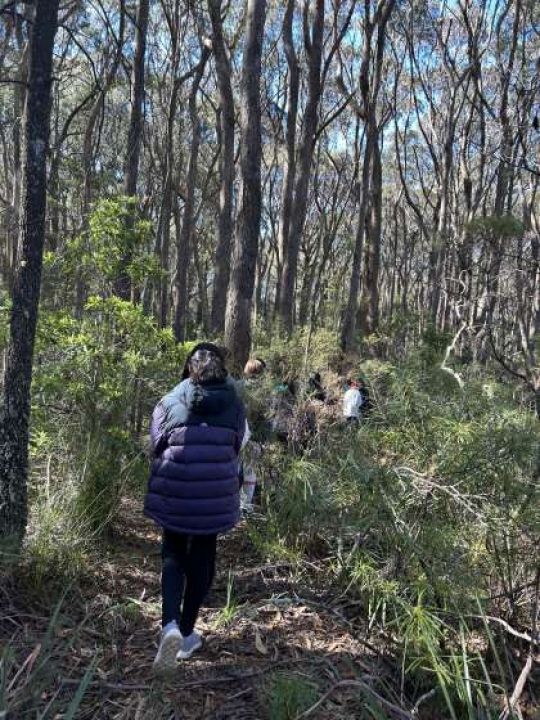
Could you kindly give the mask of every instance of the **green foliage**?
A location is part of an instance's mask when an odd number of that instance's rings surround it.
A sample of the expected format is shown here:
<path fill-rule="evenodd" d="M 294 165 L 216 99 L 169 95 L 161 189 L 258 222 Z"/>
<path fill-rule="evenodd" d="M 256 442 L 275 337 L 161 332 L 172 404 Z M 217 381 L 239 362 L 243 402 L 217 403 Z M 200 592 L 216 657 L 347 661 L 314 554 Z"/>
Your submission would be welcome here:
<path fill-rule="evenodd" d="M 221 608 L 214 621 L 214 628 L 225 627 L 231 624 L 239 612 L 241 608 L 234 595 L 234 579 L 231 571 L 229 571 L 227 584 L 226 599 L 225 605 Z"/>
<path fill-rule="evenodd" d="M 269 677 L 265 689 L 263 701 L 268 710 L 268 720 L 294 720 L 316 702 L 318 695 L 317 687 L 313 682 L 300 675 L 276 672 Z"/>
<path fill-rule="evenodd" d="M 473 236 L 490 239 L 510 239 L 520 236 L 524 231 L 523 223 L 512 215 L 505 215 L 503 216 L 491 216 L 474 218 L 468 223 L 467 228 L 468 232 Z"/>
<path fill-rule="evenodd" d="M 447 333 L 438 332 L 433 325 L 429 325 L 421 336 L 420 347 L 418 353 L 418 358 L 422 369 L 427 370 L 440 363 L 444 355 L 445 349 L 451 341 L 451 336 Z"/>
<path fill-rule="evenodd" d="M 260 356 L 267 362 L 269 369 L 274 376 L 279 379 L 300 378 L 312 371 L 322 370 L 333 366 L 338 361 L 340 354 L 338 336 L 337 332 L 322 328 L 310 332 L 309 328 L 304 327 L 295 330 L 291 336 L 287 337 L 281 333 L 264 332 L 259 328 L 255 336 L 254 353 Z"/>
<path fill-rule="evenodd" d="M 461 615 L 457 626 L 443 621 L 435 610 L 425 607 L 421 593 L 416 602 L 410 605 L 404 604 L 394 624 L 402 643 L 403 650 L 402 665 L 405 676 L 420 676 L 434 677 L 437 683 L 431 691 L 433 698 L 431 705 L 437 708 L 446 707 L 446 717 L 456 720 L 464 718 L 471 720 L 494 720 L 500 717 L 500 702 L 508 699 L 507 689 L 513 686 L 512 678 L 508 677 L 498 656 L 499 652 L 481 606 L 479 618 L 484 622 L 491 650 L 496 660 L 495 669 L 490 672 L 478 648 L 478 632 L 470 628 Z M 509 718 L 516 717 L 511 712 Z"/>
<path fill-rule="evenodd" d="M 137 437 L 140 428 L 146 428 L 151 406 L 178 377 L 188 346 L 176 346 L 171 330 L 160 330 L 140 308 L 113 296 L 108 298 L 90 297 L 82 321 L 62 311 L 41 313 L 36 350 L 37 361 L 33 387 L 32 450 L 36 478 L 40 475 L 39 461 L 48 463 L 52 484 L 69 478 L 77 489 L 80 515 L 96 529 L 104 529 L 112 517 L 122 489 L 127 482 L 136 487 L 147 475 L 147 460 Z"/>
<path fill-rule="evenodd" d="M 325 528 L 328 529 L 328 517 L 335 517 L 338 522 L 336 497 L 328 480 L 325 468 L 304 458 L 294 459 L 278 482 L 268 489 L 266 516 L 267 530 L 274 534 L 274 542 L 279 546 L 285 544 L 293 550 L 306 552 L 317 547 L 322 540 L 320 520 L 322 515 L 326 515 Z"/>
<path fill-rule="evenodd" d="M 147 251 L 152 226 L 150 222 L 140 217 L 136 198 L 120 197 L 99 200 L 90 218 L 88 234 L 78 236 L 69 242 L 63 261 L 63 271 L 85 282 L 92 292 L 109 293 L 114 282 L 124 270 L 138 285 L 144 278 L 160 274 L 159 265 L 155 254 Z M 45 257 L 46 266 L 55 262 L 55 256 L 51 254 Z"/>
<path fill-rule="evenodd" d="M 52 586 L 57 580 L 62 585 L 82 575 L 92 554 L 95 532 L 89 517 L 84 517 L 79 499 L 78 489 L 66 479 L 63 487 L 57 486 L 52 492 L 46 479 L 45 487 L 36 488 L 31 509 L 31 517 L 25 545 L 25 553 L 32 579 L 33 588 L 38 592 L 51 592 Z"/>
<path fill-rule="evenodd" d="M 11 305 L 11 300 L 5 297 L 0 300 L 0 348 L 6 348 L 9 335 L 9 329 Z"/>
<path fill-rule="evenodd" d="M 540 508 L 536 478 L 539 441 L 538 424 L 532 414 L 514 403 L 510 387 L 473 371 L 463 370 L 467 391 L 458 394 L 429 369 L 436 367 L 447 338 L 429 331 L 417 353 L 401 365 L 371 361 L 359 365 L 358 370 L 367 376 L 376 402 L 370 417 L 354 433 L 338 427 L 327 427 L 310 455 L 299 458 L 284 457 L 280 480 L 266 489 L 266 518 L 258 528 L 257 547 L 269 555 L 323 557 L 343 593 L 359 601 L 370 628 L 376 624 L 392 628 L 403 649 L 404 675 L 431 688 L 435 677 L 437 691 L 432 702 L 450 718 L 489 718 L 511 680 L 497 667 L 488 670 L 479 652 L 468 649 L 475 629 L 449 620 L 449 611 L 461 618 L 476 612 L 478 597 L 488 598 L 496 589 L 523 586 L 534 576 L 535 551 L 540 537 Z M 482 612 L 488 612 L 487 600 L 482 602 Z"/>

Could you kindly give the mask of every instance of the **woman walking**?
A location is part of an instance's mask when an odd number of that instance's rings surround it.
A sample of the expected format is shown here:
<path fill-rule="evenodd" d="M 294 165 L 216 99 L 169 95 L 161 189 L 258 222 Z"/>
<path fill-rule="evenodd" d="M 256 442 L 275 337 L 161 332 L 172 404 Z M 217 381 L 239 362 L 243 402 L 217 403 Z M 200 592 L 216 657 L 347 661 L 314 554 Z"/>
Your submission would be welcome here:
<path fill-rule="evenodd" d="M 184 368 L 183 380 L 157 404 L 152 417 L 151 437 L 154 456 L 144 510 L 163 530 L 162 551 L 162 634 L 154 665 L 155 671 L 162 672 L 174 668 L 177 660 L 187 659 L 202 646 L 202 637 L 195 629 L 198 613 L 213 581 L 215 564 L 217 536 L 233 528 L 240 516 L 238 457 L 241 448 L 250 437 L 244 407 L 236 392 L 234 382 L 228 376 L 222 351 L 213 343 L 199 343 L 189 355 Z"/>

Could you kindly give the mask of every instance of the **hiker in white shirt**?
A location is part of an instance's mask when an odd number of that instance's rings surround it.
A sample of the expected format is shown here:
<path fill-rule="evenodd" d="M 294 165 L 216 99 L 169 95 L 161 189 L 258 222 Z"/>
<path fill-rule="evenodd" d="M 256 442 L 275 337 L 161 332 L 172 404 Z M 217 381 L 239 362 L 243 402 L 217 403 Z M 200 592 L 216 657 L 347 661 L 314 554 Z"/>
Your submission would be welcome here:
<path fill-rule="evenodd" d="M 361 409 L 363 401 L 363 397 L 361 392 L 359 383 L 355 380 L 348 380 L 347 383 L 348 388 L 343 397 L 343 415 L 348 425 L 353 425 L 359 423 Z"/>

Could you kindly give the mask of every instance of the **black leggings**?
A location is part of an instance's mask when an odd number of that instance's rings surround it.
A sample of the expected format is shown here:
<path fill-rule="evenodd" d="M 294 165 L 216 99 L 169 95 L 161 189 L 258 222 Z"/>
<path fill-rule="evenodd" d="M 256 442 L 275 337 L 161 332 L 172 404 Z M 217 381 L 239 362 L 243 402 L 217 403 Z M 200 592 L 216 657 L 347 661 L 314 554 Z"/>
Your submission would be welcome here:
<path fill-rule="evenodd" d="M 193 631 L 200 608 L 211 586 L 214 577 L 217 535 L 191 536 L 164 530 L 162 545 L 162 623 L 163 627 L 172 621 L 176 621 L 183 635 L 187 636 Z"/>

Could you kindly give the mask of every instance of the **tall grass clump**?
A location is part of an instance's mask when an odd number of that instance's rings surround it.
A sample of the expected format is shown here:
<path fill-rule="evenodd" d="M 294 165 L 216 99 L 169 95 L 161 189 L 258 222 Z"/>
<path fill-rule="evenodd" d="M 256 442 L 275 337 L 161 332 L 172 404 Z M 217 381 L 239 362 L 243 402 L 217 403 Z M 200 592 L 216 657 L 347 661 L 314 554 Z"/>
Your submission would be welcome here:
<path fill-rule="evenodd" d="M 321 429 L 322 435 L 307 455 L 288 459 L 280 481 L 267 490 L 268 514 L 265 531 L 273 540 L 306 556 L 320 554 L 334 578 L 334 593 L 352 599 L 370 628 L 383 628 L 399 644 L 403 670 L 403 683 L 422 692 L 434 689 L 434 700 L 448 718 L 494 718 L 509 696 L 514 679 L 505 669 L 507 662 L 495 662 L 496 650 L 506 658 L 506 638 L 487 633 L 485 617 L 494 615 L 531 632 L 534 583 L 540 534 L 539 471 L 539 427 L 533 413 L 515 402 L 511 386 L 486 372 L 459 367 L 464 384 L 463 392 L 453 377 L 440 369 L 440 348 L 430 336 L 408 361 L 400 364 L 369 362 L 359 364 L 358 371 L 368 377 L 376 407 L 355 431 L 336 425 Z"/>
<path fill-rule="evenodd" d="M 83 666 L 77 668 L 77 678 L 70 678 L 70 668 L 73 664 L 70 654 L 78 637 L 78 632 L 71 632 L 67 641 L 65 634 L 60 632 L 62 624 L 61 614 L 64 599 L 56 605 L 43 636 L 39 638 L 33 646 L 29 647 L 24 637 L 20 637 L 16 634 L 0 651 L 0 718 L 19 718 L 28 717 L 51 718 L 61 717 L 65 720 L 73 720 L 78 717 L 89 686 L 94 676 L 99 656 L 97 652 L 92 659 Z"/>

